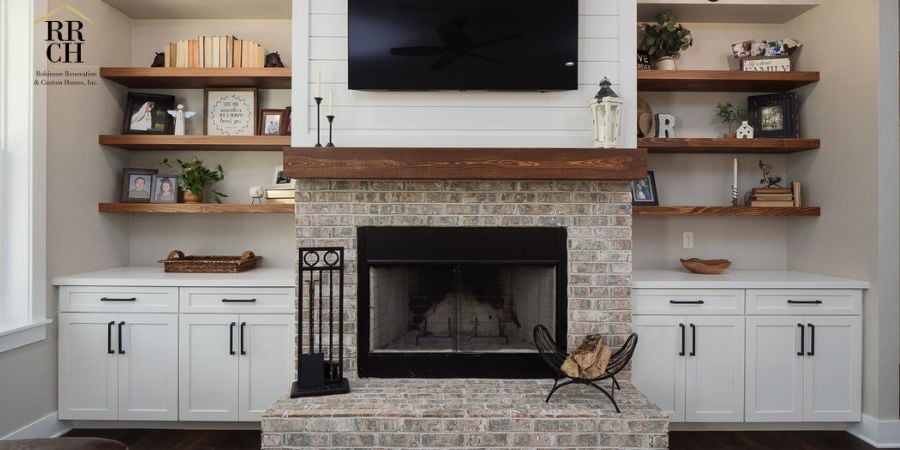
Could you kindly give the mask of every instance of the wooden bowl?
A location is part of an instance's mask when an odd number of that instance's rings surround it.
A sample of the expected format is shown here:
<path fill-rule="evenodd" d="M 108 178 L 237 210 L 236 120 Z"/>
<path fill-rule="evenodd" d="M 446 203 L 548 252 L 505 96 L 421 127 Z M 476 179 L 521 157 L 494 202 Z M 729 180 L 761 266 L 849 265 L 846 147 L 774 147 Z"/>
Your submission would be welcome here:
<path fill-rule="evenodd" d="M 722 259 L 706 260 L 695 258 L 689 259 L 681 259 L 681 264 L 688 270 L 693 273 L 700 274 L 721 274 L 730 267 L 732 263 L 728 260 Z"/>

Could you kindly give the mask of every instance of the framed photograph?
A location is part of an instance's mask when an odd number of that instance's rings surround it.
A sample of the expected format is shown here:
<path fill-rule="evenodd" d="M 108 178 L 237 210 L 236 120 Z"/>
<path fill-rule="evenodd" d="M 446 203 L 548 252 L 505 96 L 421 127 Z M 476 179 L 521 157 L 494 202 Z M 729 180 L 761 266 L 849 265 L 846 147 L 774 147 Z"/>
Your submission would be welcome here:
<path fill-rule="evenodd" d="M 204 93 L 204 103 L 206 112 L 204 118 L 204 134 L 212 136 L 251 136 L 256 134 L 257 124 L 258 97 L 256 88 L 205 88 Z"/>
<path fill-rule="evenodd" d="M 284 169 L 282 164 L 275 166 L 273 177 L 274 185 L 277 188 L 292 188 L 292 189 L 296 187 L 296 180 L 290 178 L 284 177 Z"/>
<path fill-rule="evenodd" d="M 174 118 L 166 112 L 175 109 L 175 96 L 151 94 L 129 92 L 127 97 L 123 129 L 123 134 L 157 134 L 162 135 L 174 133 Z"/>
<path fill-rule="evenodd" d="M 270 136 L 277 135 L 286 135 L 287 115 L 287 111 L 284 109 L 261 109 L 259 115 L 257 135 L 269 135 Z"/>
<path fill-rule="evenodd" d="M 800 138 L 799 128 L 798 99 L 796 93 L 791 92 L 763 95 L 748 97 L 748 117 L 753 128 L 755 137 L 766 138 Z"/>
<path fill-rule="evenodd" d="M 158 171 L 154 169 L 145 169 L 125 168 L 123 171 L 122 190 L 121 201 L 127 203 L 149 203 L 151 199 L 153 187 L 153 177 Z"/>
<path fill-rule="evenodd" d="M 153 179 L 151 195 L 151 203 L 177 203 L 178 191 L 178 175 L 154 175 Z"/>
<path fill-rule="evenodd" d="M 642 206 L 658 206 L 659 204 L 654 172 L 649 170 L 645 179 L 631 181 L 631 184 L 633 196 L 633 205 Z"/>

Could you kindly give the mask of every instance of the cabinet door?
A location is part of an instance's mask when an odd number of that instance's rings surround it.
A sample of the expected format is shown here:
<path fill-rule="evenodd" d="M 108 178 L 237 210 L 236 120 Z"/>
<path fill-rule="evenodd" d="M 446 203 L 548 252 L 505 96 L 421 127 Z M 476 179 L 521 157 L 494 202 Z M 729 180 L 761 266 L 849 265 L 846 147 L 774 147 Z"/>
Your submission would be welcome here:
<path fill-rule="evenodd" d="M 747 422 L 798 422 L 803 420 L 803 366 L 805 356 L 798 355 L 801 349 L 801 327 L 802 317 L 774 316 L 750 316 L 746 318 L 747 328 L 746 355 L 746 412 L 745 417 Z"/>
<path fill-rule="evenodd" d="M 680 355 L 686 346 L 686 324 L 683 317 L 673 316 L 634 316 L 634 329 L 639 335 L 639 343 L 632 358 L 632 381 L 635 386 L 669 415 L 671 421 L 684 421 L 685 377 L 685 356 Z"/>
<path fill-rule="evenodd" d="M 688 322 L 687 339 L 685 406 L 685 422 L 742 422 L 744 417 L 744 316 L 688 316 L 684 319 Z"/>
<path fill-rule="evenodd" d="M 180 419 L 187 421 L 238 421 L 238 367 L 239 361 L 237 333 L 238 315 L 229 315 L 185 314 L 180 317 L 179 348 L 179 401 Z"/>
<path fill-rule="evenodd" d="M 72 313 L 60 313 L 59 321 L 59 420 L 117 420 L 117 356 L 115 352 L 116 314 Z"/>
<path fill-rule="evenodd" d="M 289 391 L 293 376 L 293 341 L 294 337 L 293 326 L 293 315 L 240 315 L 238 347 L 240 356 L 239 397 L 239 421 L 258 421 L 263 413 L 283 394 Z"/>
<path fill-rule="evenodd" d="M 178 419 L 178 316 L 174 314 L 124 314 L 120 313 L 116 327 L 121 336 L 116 343 L 118 362 L 118 388 L 119 420 L 169 420 L 173 421 Z"/>
<path fill-rule="evenodd" d="M 803 420 L 820 422 L 827 421 L 835 421 L 848 422 L 861 420 L 861 328 L 861 316 L 808 316 L 804 318 L 807 327 L 806 336 L 806 355 L 804 359 L 804 405 Z"/>

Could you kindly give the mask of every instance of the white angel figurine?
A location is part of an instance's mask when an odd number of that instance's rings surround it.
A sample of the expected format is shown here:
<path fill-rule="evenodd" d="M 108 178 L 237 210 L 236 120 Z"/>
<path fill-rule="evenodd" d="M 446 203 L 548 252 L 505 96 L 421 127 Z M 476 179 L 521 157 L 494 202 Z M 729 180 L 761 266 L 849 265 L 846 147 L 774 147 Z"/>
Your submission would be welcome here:
<path fill-rule="evenodd" d="M 174 136 L 175 135 L 181 136 L 185 135 L 185 119 L 188 119 L 194 116 L 197 113 L 190 111 L 184 111 L 184 104 L 178 104 L 176 110 L 167 110 L 168 114 L 175 118 Z"/>

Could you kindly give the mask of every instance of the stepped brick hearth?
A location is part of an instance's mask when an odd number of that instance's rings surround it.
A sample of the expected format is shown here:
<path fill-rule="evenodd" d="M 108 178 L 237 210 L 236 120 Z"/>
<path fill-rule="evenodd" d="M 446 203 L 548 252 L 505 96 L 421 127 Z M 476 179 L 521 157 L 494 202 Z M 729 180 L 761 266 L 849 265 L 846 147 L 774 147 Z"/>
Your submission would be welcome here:
<path fill-rule="evenodd" d="M 628 181 L 422 181 L 306 180 L 298 180 L 296 199 L 297 247 L 345 247 L 344 367 L 351 384 L 351 394 L 280 400 L 263 418 L 264 448 L 373 447 L 496 447 L 666 448 L 667 419 L 664 414 L 628 383 L 629 375 L 622 372 L 623 390 L 615 392 L 623 413 L 617 414 L 599 391 L 570 386 L 560 390 L 549 405 L 542 401 L 552 385 L 552 379 L 523 380 L 493 379 L 359 378 L 360 342 L 370 342 L 358 336 L 360 315 L 375 322 L 396 317 L 407 323 L 409 331 L 379 328 L 369 346 L 392 347 L 380 341 L 404 336 L 393 348 L 405 349 L 414 344 L 421 323 L 408 318 L 412 313 L 401 307 L 384 307 L 363 316 L 358 309 L 360 230 L 382 227 L 509 228 L 555 228 L 563 232 L 562 280 L 554 280 L 552 275 L 533 276 L 507 268 L 494 270 L 508 279 L 527 279 L 548 294 L 561 284 L 563 327 L 557 335 L 571 348 L 586 334 L 603 333 L 614 347 L 620 345 L 631 330 L 631 198 Z M 528 331 L 538 312 L 497 303 L 494 310 L 476 309 L 474 315 L 482 314 L 477 333 L 461 323 L 433 319 L 447 309 L 443 302 L 431 302 L 439 305 L 421 314 L 433 320 L 426 326 L 441 338 L 453 327 L 462 332 L 502 335 L 520 350 L 527 349 Z M 390 270 L 374 287 L 388 297 L 408 289 L 396 287 L 398 282 L 408 283 L 409 269 Z M 506 291 L 521 298 L 536 298 L 518 294 L 528 284 L 516 281 Z M 481 348 L 493 348 L 498 340 L 485 339 Z M 475 304 L 475 294 L 460 304 Z M 471 316 L 453 320 L 475 322 Z"/>

